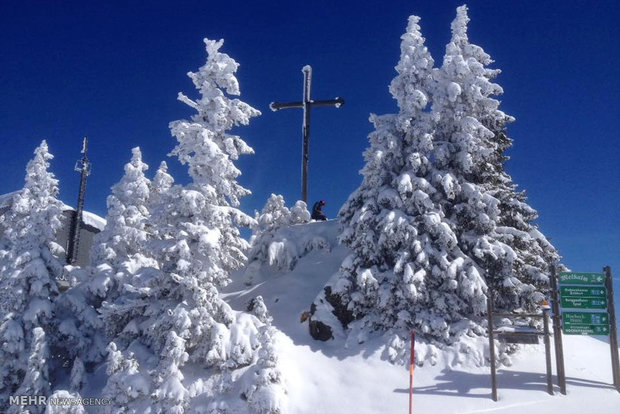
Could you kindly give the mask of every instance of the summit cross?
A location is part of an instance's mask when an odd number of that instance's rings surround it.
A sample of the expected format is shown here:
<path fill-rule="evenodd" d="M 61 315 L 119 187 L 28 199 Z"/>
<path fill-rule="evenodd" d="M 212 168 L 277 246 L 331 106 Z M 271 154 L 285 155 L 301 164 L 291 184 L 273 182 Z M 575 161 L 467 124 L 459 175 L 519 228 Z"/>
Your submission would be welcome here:
<path fill-rule="evenodd" d="M 311 99 L 310 95 L 312 75 L 312 69 L 308 64 L 301 69 L 304 75 L 303 94 L 303 101 L 291 102 L 281 103 L 283 102 L 271 102 L 270 109 L 275 112 L 281 109 L 296 108 L 302 108 L 304 112 L 302 128 L 303 141 L 302 146 L 302 201 L 307 202 L 307 189 L 308 171 L 309 149 L 310 123 L 310 108 L 321 106 L 335 106 L 337 109 L 345 103 L 344 99 L 337 97 L 331 100 L 321 100 L 315 101 Z"/>

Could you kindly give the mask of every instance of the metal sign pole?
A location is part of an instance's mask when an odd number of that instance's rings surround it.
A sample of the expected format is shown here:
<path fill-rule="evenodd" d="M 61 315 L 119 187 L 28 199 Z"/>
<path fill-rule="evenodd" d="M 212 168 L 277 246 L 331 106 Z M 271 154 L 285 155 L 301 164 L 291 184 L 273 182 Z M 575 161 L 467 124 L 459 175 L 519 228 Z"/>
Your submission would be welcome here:
<path fill-rule="evenodd" d="M 552 304 L 553 317 L 552 317 L 556 365 L 557 379 L 561 394 L 566 395 L 566 382 L 563 351 L 563 344 L 561 326 L 561 317 L 560 313 L 559 300 L 556 269 L 555 265 L 551 265 L 551 275 L 550 280 L 551 284 Z"/>
<path fill-rule="evenodd" d="M 620 371 L 618 349 L 618 343 L 616 323 L 612 273 L 611 272 L 611 268 L 608 266 L 603 269 L 606 276 L 605 282 L 608 298 L 608 309 L 610 329 L 609 335 L 610 341 L 613 382 L 614 386 L 619 393 L 620 391 Z"/>
<path fill-rule="evenodd" d="M 497 389 L 496 369 L 495 350 L 494 336 L 493 311 L 494 313 L 493 304 L 493 295 L 492 290 L 489 286 L 487 300 L 488 326 L 489 345 L 490 357 L 491 370 L 492 384 L 492 400 L 498 402 Z"/>
<path fill-rule="evenodd" d="M 543 317 L 544 323 L 543 327 L 545 351 L 546 361 L 547 385 L 547 390 L 550 395 L 554 395 L 553 389 L 552 378 L 551 354 L 550 345 L 549 317 L 549 312 L 550 308 L 546 303 L 543 307 Z"/>

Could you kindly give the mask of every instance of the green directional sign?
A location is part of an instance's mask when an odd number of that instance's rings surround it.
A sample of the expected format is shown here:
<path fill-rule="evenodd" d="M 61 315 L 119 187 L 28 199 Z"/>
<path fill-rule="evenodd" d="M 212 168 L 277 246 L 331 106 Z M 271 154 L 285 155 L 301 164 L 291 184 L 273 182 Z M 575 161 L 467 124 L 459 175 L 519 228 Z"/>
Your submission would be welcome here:
<path fill-rule="evenodd" d="M 595 309 L 606 309 L 607 305 L 606 290 L 605 286 L 599 287 L 569 286 L 563 286 L 560 288 L 561 302 L 561 307 L 566 308 Z"/>
<path fill-rule="evenodd" d="M 605 285 L 605 274 L 601 273 L 594 273 L 572 272 L 562 272 L 559 276 L 559 283 L 562 284 L 587 285 Z"/>
<path fill-rule="evenodd" d="M 607 313 L 583 312 L 562 312 L 563 328 L 564 334 L 578 334 L 609 335 L 609 317 Z"/>
<path fill-rule="evenodd" d="M 609 325 L 605 326 L 583 325 L 577 325 L 575 326 L 564 326 L 563 333 L 567 335 L 576 335 L 574 334 L 581 335 L 609 335 Z"/>
<path fill-rule="evenodd" d="M 606 287 L 593 287 L 571 286 L 561 286 L 560 289 L 560 293 L 562 296 L 571 297 L 606 297 Z"/>
<path fill-rule="evenodd" d="M 591 309 L 607 309 L 607 299 L 604 297 L 571 297 L 561 296 L 561 304 L 562 308 L 568 308 Z"/>
<path fill-rule="evenodd" d="M 600 325 L 609 325 L 609 317 L 607 313 L 593 312 L 563 312 L 562 316 L 564 324 L 577 324 Z"/>

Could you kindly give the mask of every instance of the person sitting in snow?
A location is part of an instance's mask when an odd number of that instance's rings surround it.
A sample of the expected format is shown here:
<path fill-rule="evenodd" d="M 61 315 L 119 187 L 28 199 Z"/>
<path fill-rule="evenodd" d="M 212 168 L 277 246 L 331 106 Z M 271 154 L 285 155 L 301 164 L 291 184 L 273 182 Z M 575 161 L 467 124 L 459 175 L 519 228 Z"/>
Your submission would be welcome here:
<path fill-rule="evenodd" d="M 318 220 L 326 221 L 328 219 L 322 211 L 322 207 L 326 204 L 324 200 L 320 200 L 313 204 L 311 219 Z"/>

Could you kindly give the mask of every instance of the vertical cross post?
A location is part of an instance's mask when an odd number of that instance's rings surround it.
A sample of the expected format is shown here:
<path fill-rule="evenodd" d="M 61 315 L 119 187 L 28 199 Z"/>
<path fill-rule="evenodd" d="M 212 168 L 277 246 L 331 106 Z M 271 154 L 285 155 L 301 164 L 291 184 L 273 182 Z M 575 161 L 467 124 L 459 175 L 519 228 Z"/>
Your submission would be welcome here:
<path fill-rule="evenodd" d="M 309 150 L 310 119 L 311 98 L 310 97 L 312 74 L 311 66 L 307 65 L 301 70 L 304 74 L 303 101 L 303 109 L 304 113 L 302 130 L 303 134 L 302 155 L 302 201 L 307 202 L 307 188 L 308 172 Z"/>
<path fill-rule="evenodd" d="M 331 100 L 325 100 L 315 101 L 311 99 L 311 91 L 312 69 L 308 64 L 301 69 L 304 75 L 303 94 L 303 100 L 295 102 L 271 102 L 270 109 L 275 112 L 281 109 L 294 108 L 302 108 L 304 113 L 303 115 L 302 134 L 303 138 L 302 145 L 302 193 L 301 200 L 307 203 L 307 189 L 308 173 L 309 151 L 310 125 L 310 108 L 316 106 L 334 106 L 337 108 L 345 104 L 344 99 L 337 97 Z"/>

